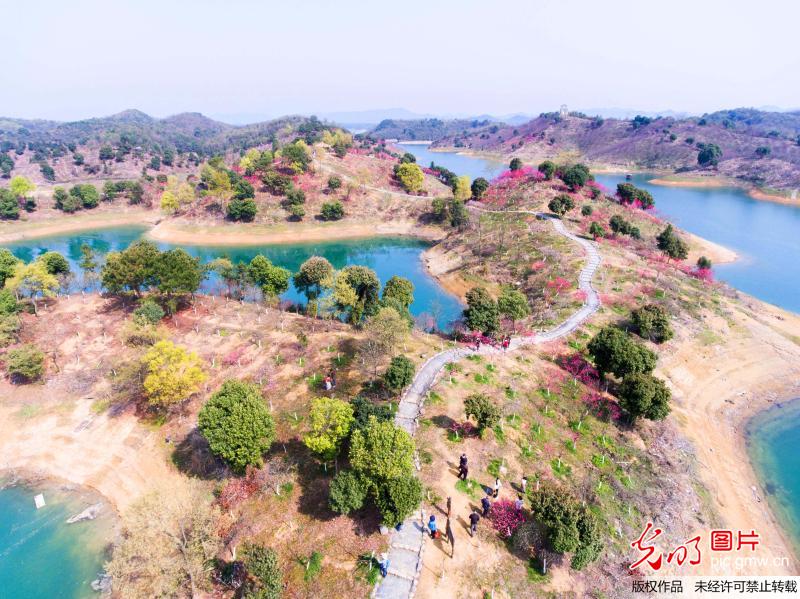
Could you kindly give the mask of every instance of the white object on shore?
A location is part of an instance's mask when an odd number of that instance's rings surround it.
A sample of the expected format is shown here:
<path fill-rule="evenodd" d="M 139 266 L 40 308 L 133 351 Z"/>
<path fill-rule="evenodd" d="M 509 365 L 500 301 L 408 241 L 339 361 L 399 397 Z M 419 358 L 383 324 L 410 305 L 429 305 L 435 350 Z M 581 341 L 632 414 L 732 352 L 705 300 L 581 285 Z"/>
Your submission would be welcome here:
<path fill-rule="evenodd" d="M 43 494 L 39 494 L 34 497 L 34 500 L 36 508 L 36 509 L 40 509 L 46 505 L 45 500 Z"/>
<path fill-rule="evenodd" d="M 87 520 L 94 520 L 102 508 L 102 503 L 97 503 L 93 505 L 88 507 L 80 513 L 73 516 L 66 520 L 66 524 L 71 524 L 82 521 Z"/>

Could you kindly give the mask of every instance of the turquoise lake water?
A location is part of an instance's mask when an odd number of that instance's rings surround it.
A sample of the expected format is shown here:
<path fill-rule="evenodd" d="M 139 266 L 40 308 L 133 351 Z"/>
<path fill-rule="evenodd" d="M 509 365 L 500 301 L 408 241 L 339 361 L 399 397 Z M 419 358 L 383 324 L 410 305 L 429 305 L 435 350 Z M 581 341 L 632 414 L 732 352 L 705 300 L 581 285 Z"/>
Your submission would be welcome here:
<path fill-rule="evenodd" d="M 0 490 L 0 597 L 11 599 L 80 599 L 98 596 L 89 585 L 101 574 L 106 555 L 105 549 L 111 534 L 112 514 L 106 505 L 97 520 L 66 524 L 66 520 L 97 501 L 96 497 L 49 487 L 14 486 Z M 39 492 L 44 493 L 46 505 L 37 511 L 33 498 Z"/>
<path fill-rule="evenodd" d="M 748 451 L 752 462 L 767 491 L 768 500 L 795 544 L 796 552 L 800 555 L 800 449 L 800 399 L 771 408 L 757 415 L 748 423 L 747 430 Z"/>
<path fill-rule="evenodd" d="M 411 313 L 416 316 L 425 313 L 436 316 L 439 327 L 444 329 L 461 314 L 462 307 L 458 299 L 444 291 L 426 271 L 420 254 L 429 246 L 424 241 L 408 238 L 380 238 L 294 244 L 254 246 L 204 246 L 194 245 L 178 246 L 161 242 L 157 244 L 162 250 L 181 247 L 204 262 L 209 262 L 218 257 L 227 256 L 234 262 L 249 262 L 256 254 L 264 254 L 274 263 L 295 272 L 306 259 L 314 255 L 324 256 L 338 269 L 348 265 L 363 265 L 374 269 L 382 283 L 394 275 L 405 277 L 412 281 L 415 287 Z M 47 250 L 59 251 L 69 259 L 74 272 L 79 272 L 77 264 L 81 257 L 80 248 L 85 242 L 101 254 L 123 249 L 144 235 L 146 227 L 117 227 L 17 242 L 4 245 L 20 258 L 28 262 Z M 218 292 L 221 288 L 219 280 L 212 276 L 203 283 L 203 291 Z M 305 298 L 292 287 L 282 298 L 303 303 Z"/>
<path fill-rule="evenodd" d="M 714 266 L 715 276 L 748 294 L 800 314 L 800 207 L 753 200 L 743 191 L 733 188 L 694 188 L 657 186 L 647 182 L 652 176 L 639 174 L 632 177 L 632 183 L 651 192 L 655 199 L 657 213 L 687 231 L 736 251 L 741 259 L 733 263 Z M 800 552 L 800 399 L 757 415 L 748 425 L 748 448 L 754 467 L 768 492 L 769 502 Z M 426 146 L 408 145 L 404 149 L 418 156 L 418 162 L 427 166 L 431 160 L 453 170 L 457 175 L 482 176 L 490 179 L 506 169 L 505 165 L 457 154 L 430 152 Z M 623 175 L 596 175 L 596 179 L 613 194 L 618 183 L 626 180 Z"/>

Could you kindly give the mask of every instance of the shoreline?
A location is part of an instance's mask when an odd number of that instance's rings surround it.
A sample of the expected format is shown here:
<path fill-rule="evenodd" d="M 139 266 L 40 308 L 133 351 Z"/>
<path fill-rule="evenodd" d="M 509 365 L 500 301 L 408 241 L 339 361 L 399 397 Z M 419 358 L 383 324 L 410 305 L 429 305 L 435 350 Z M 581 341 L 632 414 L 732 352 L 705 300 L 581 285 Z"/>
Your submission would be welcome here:
<path fill-rule="evenodd" d="M 755 421 L 763 418 L 770 419 L 779 419 L 778 413 L 786 409 L 793 410 L 800 408 L 800 393 L 787 401 L 777 401 L 768 407 L 757 411 L 748 418 L 745 422 L 743 437 L 745 442 L 745 448 L 750 456 L 749 450 L 753 443 L 755 435 L 751 428 Z M 764 488 L 764 495 L 771 512 L 775 515 L 780 525 L 780 518 L 779 514 L 783 514 L 788 517 L 789 515 L 771 499 L 772 495 L 768 494 Z M 794 551 L 800 561 L 800 535 L 795 538 L 791 534 L 787 532 L 787 539 Z M 755 464 L 756 459 L 750 459 L 751 464 L 762 487 L 768 483 L 761 481 L 760 470 Z M 798 410 L 798 416 L 800 416 L 800 410 Z"/>
<path fill-rule="evenodd" d="M 113 216 L 107 219 L 95 217 L 84 220 L 55 220 L 55 222 L 39 221 L 27 229 L 0 233 L 0 244 L 17 242 L 32 239 L 38 239 L 58 235 L 74 233 L 91 230 L 112 228 L 124 226 L 140 225 L 146 227 L 156 225 L 160 220 L 157 215 L 144 213 L 131 213 L 123 216 Z"/>
<path fill-rule="evenodd" d="M 365 239 L 379 237 L 404 236 L 434 242 L 443 238 L 444 232 L 435 227 L 421 226 L 412 221 L 379 222 L 373 223 L 335 223 L 327 225 L 313 225 L 294 228 L 283 228 L 284 226 L 264 226 L 259 229 L 246 230 L 247 225 L 191 225 L 198 230 L 189 230 L 181 227 L 181 223 L 162 221 L 145 233 L 149 239 L 175 244 L 233 246 L 242 245 L 271 245 L 294 244 L 352 239 Z"/>
<path fill-rule="evenodd" d="M 761 537 L 760 557 L 769 556 L 759 575 L 800 574 L 800 555 L 798 544 L 784 527 L 776 510 L 767 499 L 766 490 L 747 449 L 747 427 L 752 419 L 778 404 L 792 401 L 800 396 L 800 389 L 796 382 L 800 349 L 791 336 L 800 329 L 800 317 L 737 291 L 740 303 L 759 316 L 754 316 L 739 308 L 733 316 L 736 320 L 729 339 L 705 345 L 694 337 L 684 338 L 672 352 L 661 357 L 657 371 L 664 375 L 674 390 L 673 420 L 683 435 L 692 445 L 697 463 L 697 480 L 707 494 L 709 505 L 722 520 L 725 528 L 756 531 Z M 788 558 L 788 565 L 777 565 L 776 558 Z M 756 575 L 752 572 L 723 572 L 729 574 Z"/>

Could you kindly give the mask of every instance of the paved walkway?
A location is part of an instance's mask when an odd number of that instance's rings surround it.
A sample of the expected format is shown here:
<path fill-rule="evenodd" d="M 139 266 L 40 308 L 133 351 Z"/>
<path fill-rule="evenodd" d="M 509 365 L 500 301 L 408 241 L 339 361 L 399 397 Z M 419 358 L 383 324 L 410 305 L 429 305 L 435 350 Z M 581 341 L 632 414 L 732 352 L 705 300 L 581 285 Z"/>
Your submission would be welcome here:
<path fill-rule="evenodd" d="M 421 514 L 418 510 L 404 522 L 400 531 L 392 531 L 388 556 L 390 564 L 388 574 L 373 591 L 373 597 L 384 599 L 413 598 L 423 561 L 422 556 L 426 534 Z M 513 337 L 508 348 L 513 349 L 526 345 L 548 342 L 567 335 L 572 332 L 600 307 L 599 296 L 592 284 L 592 279 L 601 262 L 601 257 L 594 243 L 586 239 L 577 236 L 567 230 L 562 221 L 547 214 L 530 211 L 512 211 L 549 219 L 557 232 L 582 246 L 586 256 L 586 263 L 579 274 L 578 288 L 586 293 L 586 298 L 582 307 L 563 322 L 551 330 L 528 336 Z M 503 350 L 484 345 L 479 351 L 466 347 L 449 349 L 436 354 L 426 361 L 416 375 L 412 383 L 402 396 L 394 422 L 414 436 L 423 404 L 428 391 L 448 362 L 454 362 L 469 355 L 498 353 Z M 480 208 L 471 207 L 481 211 L 487 211 Z"/>

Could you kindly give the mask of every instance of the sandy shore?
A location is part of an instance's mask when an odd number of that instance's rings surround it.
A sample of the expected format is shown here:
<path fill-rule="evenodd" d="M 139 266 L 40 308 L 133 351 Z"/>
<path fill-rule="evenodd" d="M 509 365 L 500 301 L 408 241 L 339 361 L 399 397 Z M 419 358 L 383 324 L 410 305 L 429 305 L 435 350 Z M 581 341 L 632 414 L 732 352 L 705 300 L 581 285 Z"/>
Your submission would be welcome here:
<path fill-rule="evenodd" d="M 775 575 L 800 573 L 800 563 L 787 536 L 776 519 L 766 500 L 766 493 L 753 468 L 746 449 L 745 432 L 746 423 L 754 414 L 778 402 L 800 397 L 797 381 L 800 376 L 800 317 L 745 296 L 743 301 L 753 308 L 755 317 L 732 305 L 730 320 L 709 316 L 706 320 L 709 333 L 698 338 L 684 339 L 661 355 L 657 373 L 665 377 L 674 390 L 675 404 L 673 416 L 695 448 L 701 485 L 706 490 L 725 527 L 736 530 L 755 530 L 761 538 L 757 556 L 768 560 L 766 565 L 751 565 L 741 568 L 713 568 L 708 563 L 703 569 L 710 574 Z"/>
<path fill-rule="evenodd" d="M 49 236 L 66 234 L 90 230 L 130 225 L 142 225 L 149 226 L 158 222 L 159 218 L 156 214 L 144 212 L 133 212 L 124 214 L 105 213 L 89 217 L 82 215 L 75 217 L 66 217 L 50 220 L 35 221 L 24 223 L 14 223 L 12 227 L 0 228 L 0 243 L 9 243 L 29 239 L 36 239 Z"/>
<path fill-rule="evenodd" d="M 694 264 L 700 256 L 704 256 L 710 259 L 713 264 L 717 264 L 732 263 L 739 259 L 739 255 L 734 251 L 726 247 L 683 230 L 681 233 L 689 239 L 690 247 L 690 251 L 688 259 L 689 263 Z"/>
<path fill-rule="evenodd" d="M 743 189 L 751 198 L 762 201 L 767 201 L 791 205 L 800 206 L 800 198 L 793 199 L 784 195 L 772 194 L 758 188 L 744 186 L 735 181 L 722 177 L 709 177 L 700 179 L 701 178 L 681 179 L 675 180 L 667 178 L 658 178 L 650 179 L 648 182 L 655 185 L 675 187 L 698 188 L 732 188 Z"/>
<path fill-rule="evenodd" d="M 366 223 L 336 223 L 313 225 L 286 226 L 232 225 L 196 225 L 179 221 L 163 221 L 148 232 L 148 237 L 155 240 L 178 244 L 197 245 L 201 244 L 216 245 L 249 245 L 302 243 L 313 241 L 329 241 L 343 239 L 357 239 L 384 236 L 411 236 L 422 239 L 433 241 L 441 238 L 443 234 L 439 228 L 420 226 L 412 221 L 402 221 Z"/>

